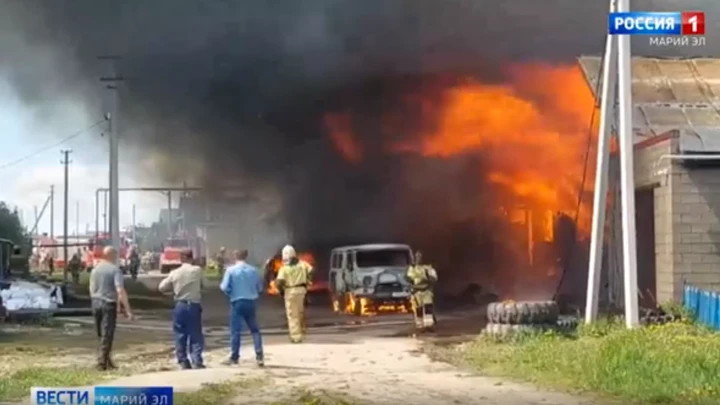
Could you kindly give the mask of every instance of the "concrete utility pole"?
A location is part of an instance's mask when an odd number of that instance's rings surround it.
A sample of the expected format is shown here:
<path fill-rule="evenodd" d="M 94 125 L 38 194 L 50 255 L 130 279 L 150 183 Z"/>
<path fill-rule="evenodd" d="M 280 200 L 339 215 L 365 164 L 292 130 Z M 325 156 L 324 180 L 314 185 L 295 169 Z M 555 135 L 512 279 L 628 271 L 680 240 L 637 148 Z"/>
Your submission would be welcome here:
<path fill-rule="evenodd" d="M 631 44 L 629 35 L 621 35 L 618 40 L 618 80 L 619 102 L 619 117 L 618 130 L 620 150 L 620 178 L 622 226 L 624 283 L 625 319 L 627 328 L 634 328 L 639 326 L 639 311 L 637 277 L 637 245 L 636 218 L 634 166 L 634 139 L 632 115 L 633 110 L 632 87 L 632 75 Z M 630 0 L 618 0 L 618 12 L 630 12 Z"/>
<path fill-rule="evenodd" d="M 33 226 L 29 232 L 30 235 L 35 235 L 40 221 L 51 200 L 51 196 L 49 195 L 45 201 L 39 213 L 37 214 L 35 222 Z"/>
<path fill-rule="evenodd" d="M 591 236 L 586 305 L 585 312 L 585 323 L 596 322 L 598 313 L 599 290 L 603 260 L 603 249 L 606 211 L 607 203 L 610 146 L 615 116 L 617 73 L 617 35 L 607 35 L 602 69 L 602 76 L 597 78 L 602 81 L 602 91 L 600 97 L 601 104 L 596 166 L 596 173 Z M 610 7 L 610 13 L 615 12 L 617 8 L 616 0 L 612 0 Z"/>
<path fill-rule="evenodd" d="M 167 191 L 167 207 L 168 211 L 167 218 L 168 238 L 172 238 L 173 237 L 172 214 L 172 193 L 171 191 Z"/>
<path fill-rule="evenodd" d="M 103 195 L 103 231 L 104 233 L 108 233 L 108 194 L 106 191 Z"/>
<path fill-rule="evenodd" d="M 99 235 L 100 231 L 100 200 L 99 195 L 101 190 L 97 188 L 95 195 L 95 239 L 97 239 Z"/>
<path fill-rule="evenodd" d="M 78 201 L 76 201 L 76 229 L 75 233 L 78 238 L 80 235 L 80 202 Z"/>
<path fill-rule="evenodd" d="M 60 152 L 63 154 L 63 159 L 60 163 L 64 165 L 64 202 L 63 225 L 63 258 L 64 262 L 63 271 L 64 280 L 67 280 L 69 256 L 68 255 L 68 232 L 69 234 L 68 226 L 69 214 L 68 216 L 69 208 L 69 166 L 71 162 L 70 159 L 71 150 L 64 150 Z"/>
<path fill-rule="evenodd" d="M 635 205 L 634 158 L 634 140 L 632 116 L 633 108 L 632 94 L 631 47 L 629 35 L 619 35 L 607 39 L 605 61 L 605 81 L 601 116 L 609 120 L 607 114 L 612 114 L 613 97 L 612 82 L 617 73 L 618 95 L 618 131 L 620 159 L 620 173 L 623 256 L 625 315 L 626 327 L 631 328 L 639 327 L 639 312 L 637 292 L 637 265 Z M 587 293 L 586 322 L 593 322 L 596 318 L 599 293 L 600 268 L 602 260 L 603 231 L 607 192 L 607 164 L 609 152 L 609 128 L 601 127 L 598 149 L 598 167 L 593 217 L 593 223 Z M 630 12 L 629 0 L 611 0 L 611 11 L 622 12 Z M 613 60 L 617 51 L 617 65 Z M 614 50 L 614 41 L 617 41 L 617 50 Z"/>
<path fill-rule="evenodd" d="M 133 243 L 136 243 L 136 206 L 134 203 L 132 206 L 132 237 Z"/>
<path fill-rule="evenodd" d="M 101 56 L 97 59 L 107 61 L 110 63 L 110 75 L 101 77 L 100 81 L 106 83 L 106 88 L 110 90 L 112 95 L 109 111 L 106 116 L 108 123 L 109 155 L 109 222 L 111 241 L 113 247 L 119 251 L 120 247 L 119 208 L 119 146 L 120 128 L 118 119 L 119 105 L 118 84 L 123 81 L 123 78 L 117 74 L 117 68 L 116 63 L 120 58 L 116 56 Z"/>
<path fill-rule="evenodd" d="M 54 240 L 54 185 L 51 185 L 50 188 L 50 238 Z"/>

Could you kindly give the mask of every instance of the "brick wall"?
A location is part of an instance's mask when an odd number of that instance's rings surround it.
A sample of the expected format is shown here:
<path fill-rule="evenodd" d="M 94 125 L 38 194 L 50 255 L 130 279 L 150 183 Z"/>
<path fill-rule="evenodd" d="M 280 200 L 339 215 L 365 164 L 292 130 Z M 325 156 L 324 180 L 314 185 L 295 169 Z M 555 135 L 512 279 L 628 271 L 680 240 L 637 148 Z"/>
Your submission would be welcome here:
<path fill-rule="evenodd" d="M 661 157 L 672 153 L 676 141 L 673 136 L 651 145 L 641 145 L 636 149 L 635 160 L 635 171 L 636 187 L 640 188 L 649 187 L 653 188 L 654 199 L 655 243 L 656 297 L 659 303 L 666 301 L 674 297 L 676 285 L 674 281 L 673 264 L 673 248 L 674 238 L 672 216 L 671 184 L 668 180 L 670 162 L 666 160 L 661 161 Z M 638 239 L 649 236 L 638 234 Z"/>
<path fill-rule="evenodd" d="M 672 217 L 674 234 L 673 251 L 674 278 L 676 291 L 672 298 L 679 299 L 681 294 L 676 290 L 681 287 L 683 280 L 698 287 L 712 289 L 720 289 L 720 168 L 687 167 L 676 162 L 672 165 L 671 172 L 672 207 L 673 213 Z"/>
<path fill-rule="evenodd" d="M 661 141 L 648 145 L 639 145 L 635 155 L 635 175 L 637 188 L 652 187 L 654 195 L 656 274 L 656 285 L 657 301 L 661 303 L 668 300 L 681 300 L 683 282 L 687 282 L 702 288 L 720 289 L 720 168 L 688 167 L 680 162 L 667 159 L 661 161 L 661 156 L 678 153 L 677 133 Z"/>

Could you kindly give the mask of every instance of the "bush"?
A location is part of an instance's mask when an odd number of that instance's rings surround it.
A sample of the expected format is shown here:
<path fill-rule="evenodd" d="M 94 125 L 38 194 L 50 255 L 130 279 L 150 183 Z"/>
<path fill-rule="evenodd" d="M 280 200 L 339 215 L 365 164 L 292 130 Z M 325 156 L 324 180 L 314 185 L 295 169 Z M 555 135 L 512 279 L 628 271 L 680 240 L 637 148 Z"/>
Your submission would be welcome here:
<path fill-rule="evenodd" d="M 468 346 L 464 352 L 464 360 L 476 368 L 551 386 L 599 393 L 643 403 L 717 404 L 720 400 L 720 336 L 707 329 L 688 323 L 672 323 L 628 330 L 616 321 L 607 321 L 596 325 L 580 327 L 576 336 L 568 337 L 553 333 L 533 336 L 508 344 L 498 344 L 482 339 Z"/>

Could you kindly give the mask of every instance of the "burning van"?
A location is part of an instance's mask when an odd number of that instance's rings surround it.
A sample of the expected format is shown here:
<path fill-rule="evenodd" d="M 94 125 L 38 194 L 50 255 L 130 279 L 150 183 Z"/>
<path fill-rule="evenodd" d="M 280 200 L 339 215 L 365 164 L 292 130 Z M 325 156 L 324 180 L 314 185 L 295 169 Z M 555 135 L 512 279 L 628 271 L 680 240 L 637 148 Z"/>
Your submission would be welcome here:
<path fill-rule="evenodd" d="M 367 244 L 341 247 L 332 250 L 330 261 L 329 286 L 335 312 L 357 315 L 372 315 L 380 313 L 402 313 L 409 312 L 410 306 L 411 285 L 405 276 L 408 268 L 411 263 L 412 251 L 408 245 L 402 244 Z"/>

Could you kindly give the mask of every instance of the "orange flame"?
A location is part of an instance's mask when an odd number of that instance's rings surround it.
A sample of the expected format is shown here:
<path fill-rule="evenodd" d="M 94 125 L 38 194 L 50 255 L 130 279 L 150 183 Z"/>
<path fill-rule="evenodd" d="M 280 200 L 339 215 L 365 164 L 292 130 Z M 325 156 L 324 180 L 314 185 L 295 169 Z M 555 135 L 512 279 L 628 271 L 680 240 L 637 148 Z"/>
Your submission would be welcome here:
<path fill-rule="evenodd" d="M 337 297 L 332 301 L 333 312 L 359 316 L 375 316 L 380 314 L 401 313 L 408 313 L 411 309 L 411 305 L 409 301 L 405 302 L 387 303 L 374 302 L 370 298 L 364 297 L 355 297 L 352 293 L 348 293 L 340 297 Z"/>
<path fill-rule="evenodd" d="M 277 256 L 270 260 L 271 261 L 269 270 L 273 272 L 272 279 L 269 283 L 267 290 L 269 295 L 279 295 L 279 291 L 276 285 L 275 279 L 283 263 L 281 257 Z M 314 257 L 309 253 L 299 253 L 297 256 L 299 260 L 303 261 L 315 268 L 316 264 Z M 308 286 L 308 290 L 312 291 L 314 287 L 320 285 L 315 284 Z"/>
<path fill-rule="evenodd" d="M 465 154 L 481 154 L 483 165 L 490 169 L 482 172 L 485 180 L 509 195 L 507 209 L 512 210 L 518 205 L 537 214 L 539 228 L 552 229 L 552 222 L 558 213 L 564 213 L 572 217 L 578 216 L 578 228 L 583 234 L 588 234 L 592 199 L 584 198 L 578 214 L 578 194 L 592 192 L 594 170 L 592 159 L 586 167 L 585 156 L 588 151 L 589 136 L 595 137 L 599 115 L 595 111 L 595 100 L 578 66 L 523 65 L 510 68 L 510 80 L 506 85 L 487 84 L 471 79 L 446 87 L 439 98 L 408 96 L 408 102 L 420 103 L 422 114 L 432 117 L 433 125 L 426 125 L 413 141 L 388 144 L 390 151 L 396 153 L 415 153 L 424 156 L 443 159 Z M 348 118 L 341 120 L 335 115 L 328 119 L 330 135 L 347 160 L 357 163 L 362 154 L 349 154 L 348 139 L 356 140 L 349 126 L 338 126 L 339 122 L 349 122 Z M 583 172 L 586 177 L 581 191 Z M 551 235 L 544 235 L 541 239 L 548 240 Z"/>

